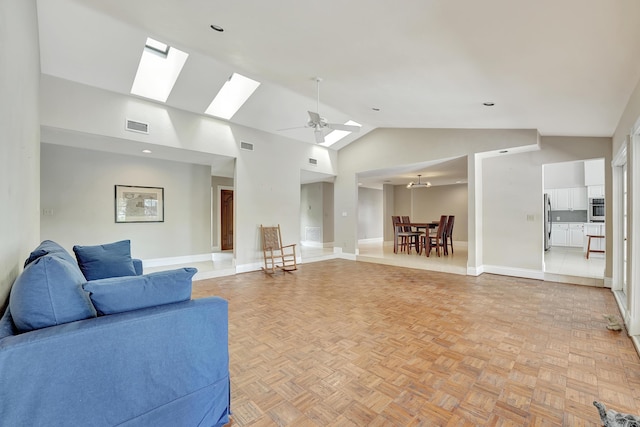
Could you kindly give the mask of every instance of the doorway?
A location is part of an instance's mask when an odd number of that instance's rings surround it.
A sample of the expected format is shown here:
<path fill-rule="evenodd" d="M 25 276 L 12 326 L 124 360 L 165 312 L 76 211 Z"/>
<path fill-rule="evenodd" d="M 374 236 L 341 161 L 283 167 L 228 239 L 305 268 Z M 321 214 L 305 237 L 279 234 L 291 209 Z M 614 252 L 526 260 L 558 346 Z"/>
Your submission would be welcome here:
<path fill-rule="evenodd" d="M 600 286 L 604 278 L 605 262 L 604 250 L 605 246 L 604 239 L 593 240 L 591 248 L 603 252 L 593 253 L 587 258 L 586 253 L 590 235 L 605 236 L 605 224 L 593 217 L 591 210 L 591 199 L 604 199 L 604 177 L 605 173 L 604 158 L 600 158 L 547 164 L 543 165 L 543 195 L 540 199 L 545 206 L 543 218 L 549 218 L 549 223 L 545 222 L 542 231 L 542 241 L 548 238 L 548 244 L 543 244 L 543 270 L 547 279 Z"/>
<path fill-rule="evenodd" d="M 233 208 L 234 190 L 222 189 L 220 191 L 220 226 L 221 250 L 233 250 Z"/>

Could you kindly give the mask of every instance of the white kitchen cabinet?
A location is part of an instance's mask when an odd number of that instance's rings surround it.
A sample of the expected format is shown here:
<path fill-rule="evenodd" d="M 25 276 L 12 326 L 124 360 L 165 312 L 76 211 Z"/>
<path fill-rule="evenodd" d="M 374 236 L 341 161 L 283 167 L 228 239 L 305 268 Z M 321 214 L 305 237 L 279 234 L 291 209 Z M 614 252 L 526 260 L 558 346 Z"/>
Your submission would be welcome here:
<path fill-rule="evenodd" d="M 604 185 L 594 185 L 588 187 L 588 198 L 604 198 Z"/>
<path fill-rule="evenodd" d="M 584 180 L 586 186 L 595 186 L 604 185 L 605 181 L 604 173 L 605 167 L 604 159 L 597 159 L 595 160 L 590 160 L 584 161 Z"/>
<path fill-rule="evenodd" d="M 552 210 L 569 210 L 570 200 L 570 193 L 568 188 L 562 188 L 560 189 L 555 189 L 551 190 L 551 198 Z"/>
<path fill-rule="evenodd" d="M 584 223 L 569 223 L 569 241 L 568 246 L 575 247 L 583 247 L 585 235 L 584 232 Z"/>
<path fill-rule="evenodd" d="M 569 246 L 569 223 L 552 223 L 551 232 L 551 246 Z"/>
<path fill-rule="evenodd" d="M 575 187 L 573 188 L 562 188 L 549 190 L 551 197 L 551 206 L 552 210 L 566 211 L 577 210 L 587 210 L 588 206 L 587 187 Z"/>
<path fill-rule="evenodd" d="M 570 210 L 587 210 L 588 206 L 587 187 L 577 187 L 570 189 L 570 195 L 571 201 Z"/>

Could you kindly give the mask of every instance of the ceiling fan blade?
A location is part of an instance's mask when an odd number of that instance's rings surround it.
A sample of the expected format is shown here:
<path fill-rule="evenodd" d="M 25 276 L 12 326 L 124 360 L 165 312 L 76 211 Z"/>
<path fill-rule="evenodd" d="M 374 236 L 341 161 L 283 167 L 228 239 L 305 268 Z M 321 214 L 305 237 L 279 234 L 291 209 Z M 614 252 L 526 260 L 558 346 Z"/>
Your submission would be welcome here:
<path fill-rule="evenodd" d="M 319 130 L 314 131 L 314 132 L 316 143 L 324 143 L 325 141 L 323 132 L 320 130 Z"/>
<path fill-rule="evenodd" d="M 327 127 L 334 130 L 339 130 L 353 132 L 357 132 L 360 130 L 360 126 L 331 123 L 327 123 L 326 127 Z"/>
<path fill-rule="evenodd" d="M 308 112 L 308 113 L 312 122 L 315 123 L 320 124 L 321 122 L 321 118 L 319 114 L 315 112 L 309 111 Z"/>

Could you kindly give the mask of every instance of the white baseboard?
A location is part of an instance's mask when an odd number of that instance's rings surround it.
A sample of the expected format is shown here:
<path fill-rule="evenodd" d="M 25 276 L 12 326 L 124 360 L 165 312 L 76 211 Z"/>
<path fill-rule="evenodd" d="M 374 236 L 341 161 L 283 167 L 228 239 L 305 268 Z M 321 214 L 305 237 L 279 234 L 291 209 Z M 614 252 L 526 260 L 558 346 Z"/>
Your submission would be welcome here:
<path fill-rule="evenodd" d="M 611 289 L 612 287 L 613 282 L 611 277 L 604 277 L 604 287 L 609 288 Z"/>
<path fill-rule="evenodd" d="M 142 260 L 143 264 L 143 267 L 147 268 L 181 264 L 185 264 L 197 262 L 202 262 L 213 261 L 213 254 L 211 253 L 204 254 L 183 256 L 162 258 Z"/>
<path fill-rule="evenodd" d="M 363 244 L 380 243 L 384 243 L 382 237 L 377 237 L 379 238 L 372 238 L 360 239 L 358 240 L 358 244 Z"/>
<path fill-rule="evenodd" d="M 483 272 L 488 273 L 507 276 L 519 277 L 538 280 L 544 280 L 544 272 L 542 271 L 501 266 L 484 265 L 482 266 Z"/>
<path fill-rule="evenodd" d="M 482 266 L 475 267 L 471 267 L 467 266 L 467 275 L 472 276 L 478 276 L 484 273 L 484 266 L 480 265 Z"/>
<path fill-rule="evenodd" d="M 317 248 L 328 248 L 333 247 L 333 242 L 327 242 L 307 241 L 301 241 L 300 243 L 302 247 L 303 246 Z"/>
<path fill-rule="evenodd" d="M 259 262 L 257 263 L 249 263 L 240 265 L 236 265 L 236 273 L 245 273 L 249 272 L 258 271 L 262 269 L 263 265 L 264 264 Z"/>
<path fill-rule="evenodd" d="M 635 348 L 637 353 L 640 355 L 640 337 L 636 335 L 634 336 L 630 336 L 630 337 Z"/>

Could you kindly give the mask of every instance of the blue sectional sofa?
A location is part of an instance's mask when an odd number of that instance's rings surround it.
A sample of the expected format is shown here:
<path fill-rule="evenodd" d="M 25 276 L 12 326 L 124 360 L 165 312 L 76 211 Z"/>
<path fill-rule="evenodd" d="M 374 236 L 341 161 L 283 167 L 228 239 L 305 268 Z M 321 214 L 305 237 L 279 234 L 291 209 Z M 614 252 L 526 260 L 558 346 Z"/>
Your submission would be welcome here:
<path fill-rule="evenodd" d="M 230 404 L 228 340 L 228 306 L 225 300 L 215 297 L 190 300 L 193 269 L 187 268 L 143 275 L 140 262 L 127 264 L 119 277 L 109 277 L 114 268 L 97 263 L 103 247 L 81 247 L 76 253 L 80 266 L 65 249 L 50 241 L 45 241 L 31 253 L 12 288 L 8 307 L 0 320 L 0 426 L 7 426 L 221 426 L 229 422 Z M 105 253 L 106 263 L 119 264 L 123 259 L 109 259 L 108 249 Z M 103 277 L 89 280 L 85 276 L 97 273 Z"/>

